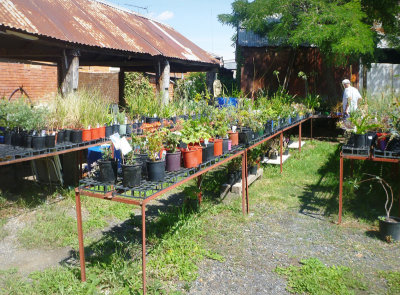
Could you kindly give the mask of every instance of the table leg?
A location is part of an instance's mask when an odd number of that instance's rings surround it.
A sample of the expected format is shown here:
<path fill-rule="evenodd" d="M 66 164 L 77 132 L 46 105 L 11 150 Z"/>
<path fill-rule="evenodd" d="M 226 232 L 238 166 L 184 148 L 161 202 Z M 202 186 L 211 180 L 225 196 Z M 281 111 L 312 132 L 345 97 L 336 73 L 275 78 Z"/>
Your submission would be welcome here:
<path fill-rule="evenodd" d="M 84 247 L 83 235 L 82 222 L 81 206 L 81 202 L 79 190 L 76 189 L 75 192 L 76 209 L 77 219 L 78 234 L 79 246 L 80 266 L 81 268 L 81 281 L 84 282 L 86 281 L 85 260 Z"/>
<path fill-rule="evenodd" d="M 310 136 L 312 141 L 313 138 L 313 119 L 311 116 L 310 123 Z"/>
<path fill-rule="evenodd" d="M 245 175 L 246 191 L 246 199 L 247 211 L 247 215 L 249 212 L 249 200 L 248 183 L 248 168 L 247 151 L 245 154 Z"/>
<path fill-rule="evenodd" d="M 146 293 L 146 229 L 145 212 L 146 208 L 145 204 L 142 204 L 141 206 L 142 220 L 142 276 L 143 294 L 145 295 Z"/>
<path fill-rule="evenodd" d="M 242 154 L 242 211 L 244 216 L 246 211 L 245 206 L 245 196 L 246 190 L 245 192 L 246 178 L 246 171 L 245 173 L 246 165 L 246 155 L 244 155 L 248 152 L 246 150 L 245 153 Z"/>
<path fill-rule="evenodd" d="M 339 215 L 338 219 L 338 223 L 341 224 L 342 218 L 342 206 L 343 188 L 343 158 L 341 154 L 340 156 L 340 175 L 339 192 L 339 211 L 338 215 Z"/>
<path fill-rule="evenodd" d="M 283 171 L 283 167 L 282 163 L 283 163 L 282 157 L 283 151 L 283 134 L 281 131 L 280 136 L 280 170 L 281 174 Z"/>
<path fill-rule="evenodd" d="M 197 188 L 199 189 L 198 196 L 198 200 L 200 206 L 202 201 L 202 196 L 201 187 L 203 175 L 199 175 L 197 178 Z"/>
<path fill-rule="evenodd" d="M 354 167 L 354 161 L 352 158 L 350 161 L 350 176 L 353 177 Z"/>
<path fill-rule="evenodd" d="M 301 152 L 301 146 L 302 132 L 302 123 L 300 123 L 299 126 L 299 152 Z"/>

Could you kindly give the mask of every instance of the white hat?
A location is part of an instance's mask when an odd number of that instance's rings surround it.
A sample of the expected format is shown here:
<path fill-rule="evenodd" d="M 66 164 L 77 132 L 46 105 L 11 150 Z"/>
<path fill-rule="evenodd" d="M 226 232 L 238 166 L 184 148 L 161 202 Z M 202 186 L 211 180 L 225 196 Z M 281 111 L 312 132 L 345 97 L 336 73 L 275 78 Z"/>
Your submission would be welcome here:
<path fill-rule="evenodd" d="M 343 85 L 347 84 L 351 84 L 350 80 L 348 79 L 344 79 L 342 82 Z"/>

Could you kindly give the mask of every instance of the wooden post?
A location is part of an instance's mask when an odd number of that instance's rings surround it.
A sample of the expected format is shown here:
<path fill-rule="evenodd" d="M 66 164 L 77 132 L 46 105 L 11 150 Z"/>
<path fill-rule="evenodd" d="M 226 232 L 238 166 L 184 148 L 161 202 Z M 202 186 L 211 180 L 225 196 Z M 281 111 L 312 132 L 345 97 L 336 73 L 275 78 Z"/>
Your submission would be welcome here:
<path fill-rule="evenodd" d="M 125 85 L 125 70 L 122 68 L 120 68 L 120 71 L 118 76 L 119 92 L 119 105 L 124 107 L 125 105 L 126 107 L 126 103 L 124 95 L 125 95 L 124 91 Z"/>
<path fill-rule="evenodd" d="M 169 95 L 170 73 L 170 65 L 168 60 L 164 59 L 159 61 L 156 67 L 156 80 L 157 90 L 158 92 L 161 96 L 162 100 L 162 104 L 165 105 L 169 103 Z"/>
<path fill-rule="evenodd" d="M 212 98 L 214 96 L 214 92 L 213 85 L 214 82 L 217 78 L 217 73 L 214 71 L 210 71 L 206 73 L 206 83 L 207 89 L 208 91 Z"/>
<path fill-rule="evenodd" d="M 75 91 L 78 89 L 79 75 L 79 58 L 80 54 L 78 50 L 70 50 L 68 51 L 64 50 L 63 55 L 59 64 L 58 63 L 59 69 L 60 78 L 59 80 L 61 93 L 64 95 Z"/>

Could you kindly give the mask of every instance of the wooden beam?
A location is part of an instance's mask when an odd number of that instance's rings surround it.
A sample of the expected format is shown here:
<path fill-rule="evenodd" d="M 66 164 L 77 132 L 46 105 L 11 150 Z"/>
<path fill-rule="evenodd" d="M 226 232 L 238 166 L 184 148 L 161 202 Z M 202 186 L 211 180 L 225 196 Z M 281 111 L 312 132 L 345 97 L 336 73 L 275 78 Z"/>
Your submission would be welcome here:
<path fill-rule="evenodd" d="M 72 50 L 70 51 L 64 51 L 64 55 L 59 65 L 60 81 L 60 89 L 62 94 L 65 95 L 72 92 L 76 91 L 78 89 L 79 75 L 79 51 Z"/>
<path fill-rule="evenodd" d="M 164 60 L 160 60 L 158 64 L 158 68 L 156 74 L 156 78 L 159 82 L 155 84 L 158 86 L 158 92 L 161 96 L 163 105 L 165 105 L 169 103 L 169 94 L 170 74 L 170 65 L 168 60 L 166 59 L 162 59 Z"/>
<path fill-rule="evenodd" d="M 126 106 L 125 93 L 124 94 L 125 84 L 125 71 L 121 68 L 120 67 L 119 77 L 118 75 L 119 89 L 119 105 L 123 106 L 124 107 Z"/>

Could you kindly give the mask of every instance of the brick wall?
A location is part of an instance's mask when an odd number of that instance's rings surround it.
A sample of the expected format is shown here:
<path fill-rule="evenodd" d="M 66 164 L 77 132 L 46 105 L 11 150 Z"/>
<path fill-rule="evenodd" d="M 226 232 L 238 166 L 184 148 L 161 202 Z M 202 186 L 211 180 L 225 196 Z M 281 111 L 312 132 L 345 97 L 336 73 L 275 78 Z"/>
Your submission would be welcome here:
<path fill-rule="evenodd" d="M 89 89 L 99 89 L 102 94 L 110 101 L 117 103 L 119 102 L 119 92 L 118 73 L 97 73 L 79 72 L 79 84 L 78 86 L 81 90 L 82 88 Z"/>
<path fill-rule="evenodd" d="M 32 100 L 36 102 L 41 101 L 45 101 L 49 99 L 49 96 L 54 95 L 57 91 L 57 67 L 53 65 L 40 65 L 17 63 L 0 62 L 0 97 L 4 96 L 8 98 L 14 90 L 23 85 L 23 88 L 28 94 Z M 19 92 L 13 96 L 13 99 L 20 97 Z"/>

